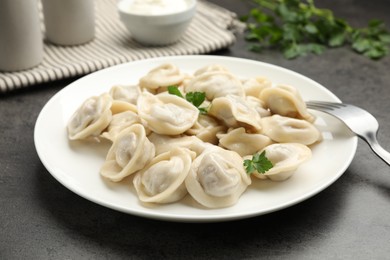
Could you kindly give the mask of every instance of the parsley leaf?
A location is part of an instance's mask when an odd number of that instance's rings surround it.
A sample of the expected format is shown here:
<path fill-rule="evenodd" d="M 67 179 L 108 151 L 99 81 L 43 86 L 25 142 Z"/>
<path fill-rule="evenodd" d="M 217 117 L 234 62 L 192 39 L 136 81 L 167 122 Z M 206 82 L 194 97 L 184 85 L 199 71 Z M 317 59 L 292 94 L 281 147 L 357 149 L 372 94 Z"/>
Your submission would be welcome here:
<path fill-rule="evenodd" d="M 205 107 L 200 108 L 199 106 L 205 101 L 206 96 L 204 92 L 190 92 L 185 95 L 185 98 L 180 91 L 177 86 L 168 86 L 168 93 L 185 99 L 199 109 L 200 114 L 207 114 L 207 108 Z"/>
<path fill-rule="evenodd" d="M 372 59 L 378 59 L 388 55 L 390 42 L 390 33 L 386 28 L 383 22 L 379 20 L 371 20 L 365 28 L 354 28 L 344 20 L 334 16 L 332 10 L 317 8 L 314 3 L 314 0 L 253 0 L 254 6 L 249 13 L 241 18 L 247 25 L 247 33 L 245 39 L 250 43 L 249 48 L 251 51 L 260 52 L 266 48 L 272 48 L 281 50 L 286 59 L 291 59 L 306 55 L 310 53 L 316 54 L 320 54 L 324 52 L 326 48 L 333 48 L 348 45 L 356 52 Z"/>
<path fill-rule="evenodd" d="M 259 153 L 254 154 L 251 160 L 247 159 L 246 161 L 245 159 L 243 164 L 247 173 L 250 174 L 256 171 L 263 174 L 272 168 L 273 166 L 272 162 L 266 157 L 266 153 L 264 150 L 261 154 Z"/>
<path fill-rule="evenodd" d="M 198 108 L 200 113 L 200 114 L 205 115 L 207 114 L 208 110 L 208 108 L 204 107 L 199 108 L 198 106 Z"/>
<path fill-rule="evenodd" d="M 188 92 L 185 97 L 187 101 L 188 101 L 194 105 L 194 106 L 199 107 L 204 101 L 206 96 L 204 92 Z"/>
<path fill-rule="evenodd" d="M 364 55 L 372 59 L 377 59 L 387 55 L 389 53 L 390 33 L 386 30 L 384 25 L 382 21 L 376 20 L 371 20 L 368 26 L 366 27 L 354 30 L 352 40 L 352 49 L 359 53 Z"/>
<path fill-rule="evenodd" d="M 171 94 L 175 95 L 179 97 L 184 98 L 177 86 L 168 86 L 168 93 Z"/>

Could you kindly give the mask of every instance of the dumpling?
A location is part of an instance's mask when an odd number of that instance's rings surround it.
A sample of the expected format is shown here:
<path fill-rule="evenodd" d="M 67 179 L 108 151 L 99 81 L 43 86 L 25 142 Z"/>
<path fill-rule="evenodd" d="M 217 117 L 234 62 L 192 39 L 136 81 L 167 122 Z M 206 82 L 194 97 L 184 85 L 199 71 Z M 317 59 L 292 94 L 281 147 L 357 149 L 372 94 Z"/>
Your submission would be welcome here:
<path fill-rule="evenodd" d="M 299 166 L 306 161 L 311 158 L 312 154 L 311 150 L 307 146 L 297 143 L 281 143 L 279 144 L 273 144 L 268 146 L 264 149 L 266 157 L 272 162 L 273 166 L 270 170 L 266 171 L 264 174 L 256 172 L 253 173 L 254 176 L 261 178 L 265 176 L 270 179 L 274 181 L 281 181 L 285 180 L 293 175 Z"/>
<path fill-rule="evenodd" d="M 191 74 L 185 74 L 185 76 L 182 82 L 178 87 L 178 88 L 181 93 L 185 93 L 186 86 L 190 83 L 189 82 L 195 77 Z"/>
<path fill-rule="evenodd" d="M 112 115 L 124 112 L 129 111 L 137 112 L 137 107 L 134 105 L 130 103 L 118 100 L 113 100 L 111 108 Z"/>
<path fill-rule="evenodd" d="M 115 114 L 130 110 L 136 112 L 137 110 L 136 106 L 138 97 L 139 96 L 141 92 L 139 86 L 134 85 L 131 85 L 127 86 L 114 86 L 110 89 L 109 93 L 113 99 L 113 103 L 111 109 L 112 113 Z"/>
<path fill-rule="evenodd" d="M 112 181 L 117 182 L 141 169 L 155 157 L 155 146 L 150 142 L 146 136 L 145 129 L 141 124 L 134 124 L 120 132 L 114 141 L 108 153 L 100 172 L 102 176 L 111 180 Z"/>
<path fill-rule="evenodd" d="M 260 116 L 260 117 L 264 117 L 271 116 L 271 111 L 267 109 L 264 102 L 258 98 L 251 96 L 246 96 L 245 99 L 246 103 L 250 106 L 255 109 Z"/>
<path fill-rule="evenodd" d="M 184 181 L 187 176 L 190 169 L 193 158 L 195 158 L 195 153 L 183 148 L 177 148 L 159 155 L 152 160 L 145 168 L 137 173 L 133 179 L 133 183 L 139 198 L 142 202 L 159 203 L 171 203 L 180 200 L 187 194 L 187 190 L 184 184 Z"/>
<path fill-rule="evenodd" d="M 189 193 L 197 202 L 206 207 L 211 208 L 219 208 L 231 206 L 235 204 L 251 182 L 250 178 L 246 173 L 243 167 L 243 159 L 236 152 L 230 151 L 214 146 L 214 148 L 207 149 L 194 160 L 189 173 L 185 181 L 185 184 Z"/>
<path fill-rule="evenodd" d="M 206 98 L 211 101 L 215 98 L 230 95 L 234 95 L 238 96 L 243 97 L 245 96 L 244 89 L 240 80 L 233 75 L 227 72 L 223 71 L 212 71 L 203 73 L 195 77 L 186 85 L 185 90 L 187 92 L 203 92 L 206 94 Z"/>
<path fill-rule="evenodd" d="M 163 135 L 152 133 L 147 138 L 155 145 L 156 154 L 159 154 L 167 152 L 177 147 L 181 148 L 185 148 L 195 152 L 198 156 L 205 148 L 204 142 L 198 138 L 194 136 L 185 136 L 187 135 L 179 136 L 171 136 Z"/>
<path fill-rule="evenodd" d="M 230 95 L 225 97 L 219 97 L 213 100 L 210 109 L 207 113 L 221 120 L 229 127 L 234 127 L 234 128 L 242 126 L 251 131 L 256 132 L 261 130 L 261 120 L 260 116 L 255 109 L 246 103 L 244 98 L 237 96 Z"/>
<path fill-rule="evenodd" d="M 139 86 L 135 85 L 130 85 L 126 86 L 116 85 L 118 86 L 114 86 L 110 89 L 109 93 L 113 99 L 113 100 L 117 100 L 127 102 L 136 105 L 139 94 L 140 96 L 141 91 Z"/>
<path fill-rule="evenodd" d="M 226 127 L 217 122 L 217 120 L 212 117 L 208 115 L 199 115 L 198 119 L 194 125 L 190 129 L 186 131 L 186 134 L 191 135 L 193 135 L 205 142 L 208 142 L 214 144 L 218 144 L 218 139 L 216 135 L 217 133 L 222 132 L 226 130 Z"/>
<path fill-rule="evenodd" d="M 263 77 L 255 77 L 244 80 L 243 81 L 243 85 L 246 96 L 252 96 L 258 98 L 260 95 L 261 91 L 272 86 L 272 82 L 267 78 Z"/>
<path fill-rule="evenodd" d="M 185 78 L 184 74 L 180 72 L 179 68 L 178 68 L 172 64 L 167 63 L 159 66 L 155 68 L 148 72 L 145 76 L 141 78 L 139 83 L 141 88 L 144 88 L 152 90 L 156 90 L 161 87 L 167 87 L 173 85 L 180 85 Z"/>
<path fill-rule="evenodd" d="M 234 129 L 225 134 L 217 134 L 219 141 L 220 146 L 225 148 L 237 152 L 241 156 L 250 155 L 254 154 L 258 151 L 271 144 L 272 140 L 268 137 L 262 134 L 254 133 L 246 133 L 245 129 L 241 127 L 241 128 Z"/>
<path fill-rule="evenodd" d="M 216 71 L 229 72 L 229 70 L 223 66 L 222 66 L 218 64 L 212 64 L 203 67 L 199 69 L 194 72 L 194 76 L 198 76 L 207 72 L 214 72 Z"/>
<path fill-rule="evenodd" d="M 144 91 L 140 96 L 137 103 L 138 113 L 144 124 L 153 131 L 159 134 L 174 135 L 182 134 L 193 126 L 198 118 L 199 112 L 198 108 L 197 108 L 184 99 L 177 96 L 165 93 L 154 95 Z"/>
<path fill-rule="evenodd" d="M 137 114 L 135 112 L 131 111 L 127 111 L 116 114 L 114 114 L 111 121 L 106 130 L 106 131 L 101 134 L 102 137 L 107 139 L 113 141 L 115 140 L 117 135 L 124 129 L 137 123 L 141 123 L 139 118 Z"/>
<path fill-rule="evenodd" d="M 112 117 L 112 113 L 110 109 L 112 104 L 112 99 L 110 95 L 106 93 L 99 96 L 95 96 L 91 97 L 84 101 L 82 105 L 77 109 L 70 119 L 67 126 L 68 136 L 70 140 L 83 139 L 90 137 L 95 137 L 99 136 L 104 129 L 108 126 L 110 122 Z"/>
<path fill-rule="evenodd" d="M 262 128 L 262 133 L 266 135 L 276 142 L 283 143 L 289 142 L 300 143 L 306 145 L 310 145 L 318 141 L 322 138 L 319 130 L 312 124 L 305 120 L 287 117 L 282 116 L 278 115 L 274 115 L 270 117 L 261 118 Z"/>
<path fill-rule="evenodd" d="M 304 119 L 310 122 L 314 122 L 315 118 L 313 115 L 308 112 L 306 105 L 297 89 L 291 86 L 285 85 L 280 85 L 273 88 L 268 88 L 263 90 L 260 95 L 260 99 L 264 101 L 266 105 L 271 111 L 274 114 L 301 119 Z"/>

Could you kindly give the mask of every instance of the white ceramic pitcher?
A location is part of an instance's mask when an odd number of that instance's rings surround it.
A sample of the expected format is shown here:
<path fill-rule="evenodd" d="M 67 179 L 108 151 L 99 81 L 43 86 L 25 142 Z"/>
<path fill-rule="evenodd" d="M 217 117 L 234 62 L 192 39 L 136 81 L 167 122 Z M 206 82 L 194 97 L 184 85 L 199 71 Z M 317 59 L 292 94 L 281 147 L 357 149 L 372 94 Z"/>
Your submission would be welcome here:
<path fill-rule="evenodd" d="M 38 0 L 0 0 L 0 71 L 16 71 L 28 69 L 40 64 L 43 58 L 43 45 L 41 29 L 38 8 Z"/>
<path fill-rule="evenodd" d="M 42 0 L 43 9 L 46 32 L 46 37 L 50 42 L 61 45 L 73 45 L 82 44 L 90 41 L 94 38 L 95 32 L 94 0 Z"/>

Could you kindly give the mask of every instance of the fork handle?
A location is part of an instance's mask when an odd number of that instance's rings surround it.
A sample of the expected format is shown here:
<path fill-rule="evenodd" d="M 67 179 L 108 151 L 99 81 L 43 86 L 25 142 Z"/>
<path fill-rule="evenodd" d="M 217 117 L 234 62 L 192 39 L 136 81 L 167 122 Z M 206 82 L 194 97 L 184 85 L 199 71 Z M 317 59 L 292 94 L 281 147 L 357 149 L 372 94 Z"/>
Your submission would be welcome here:
<path fill-rule="evenodd" d="M 390 166 L 390 153 L 383 148 L 378 142 L 375 134 L 369 133 L 371 134 L 367 134 L 363 139 L 368 143 L 371 148 L 377 155 L 379 157 Z"/>

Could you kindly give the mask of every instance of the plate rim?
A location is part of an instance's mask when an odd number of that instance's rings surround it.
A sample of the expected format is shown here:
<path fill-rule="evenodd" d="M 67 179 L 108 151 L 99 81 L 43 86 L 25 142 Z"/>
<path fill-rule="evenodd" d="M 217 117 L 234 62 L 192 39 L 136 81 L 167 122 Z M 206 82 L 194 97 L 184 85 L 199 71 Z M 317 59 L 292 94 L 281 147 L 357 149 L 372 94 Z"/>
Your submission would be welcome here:
<path fill-rule="evenodd" d="M 330 179 L 315 189 L 300 196 L 288 201 L 277 207 L 269 207 L 259 212 L 251 211 L 246 213 L 240 212 L 223 216 L 219 214 L 214 215 L 210 214 L 192 216 L 186 215 L 180 215 L 180 216 L 165 212 L 155 212 L 157 213 L 144 212 L 111 204 L 101 201 L 90 195 L 84 191 L 76 189 L 76 186 L 69 185 L 57 174 L 52 171 L 49 164 L 42 153 L 38 139 L 39 127 L 47 109 L 61 97 L 67 91 L 71 91 L 73 87 L 86 78 L 94 77 L 98 74 L 117 70 L 123 67 L 132 66 L 139 64 L 163 61 L 168 59 L 173 60 L 188 60 L 192 59 L 207 60 L 214 60 L 240 62 L 259 64 L 290 73 L 295 76 L 301 78 L 322 89 L 330 97 L 335 101 L 341 102 L 341 100 L 331 91 L 319 83 L 308 77 L 289 69 L 273 64 L 260 61 L 243 58 L 224 56 L 202 55 L 181 55 L 179 56 L 168 56 L 152 58 L 142 60 L 132 61 L 110 67 L 88 74 L 73 81 L 64 87 L 51 97 L 45 104 L 38 115 L 34 128 L 34 145 L 39 158 L 47 171 L 63 186 L 79 196 L 92 202 L 110 209 L 140 217 L 158 220 L 178 222 L 218 222 L 235 220 L 254 217 L 278 211 L 295 205 L 314 196 L 327 188 L 343 175 L 350 165 L 356 153 L 358 141 L 357 136 L 351 137 L 353 146 L 351 149 L 347 162 L 339 169 L 339 173 L 335 175 Z"/>

